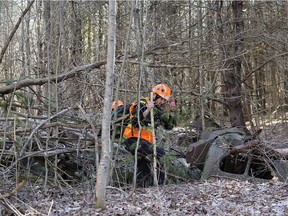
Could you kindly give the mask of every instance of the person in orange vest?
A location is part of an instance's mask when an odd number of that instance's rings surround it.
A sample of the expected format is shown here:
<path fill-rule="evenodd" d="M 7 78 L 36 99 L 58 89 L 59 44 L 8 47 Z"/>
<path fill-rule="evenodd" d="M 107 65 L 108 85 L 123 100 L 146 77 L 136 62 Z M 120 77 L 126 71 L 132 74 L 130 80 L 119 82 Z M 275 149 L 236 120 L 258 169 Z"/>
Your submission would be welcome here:
<path fill-rule="evenodd" d="M 144 98 L 140 99 L 140 106 L 138 110 L 137 103 L 132 104 L 129 111 L 130 113 L 130 121 L 124 130 L 123 135 L 125 139 L 123 143 L 125 147 L 130 153 L 134 155 L 135 153 L 138 137 L 139 139 L 139 143 L 137 153 L 137 185 L 142 186 L 150 185 L 153 181 L 152 168 L 151 170 L 152 165 L 151 160 L 146 156 L 153 155 L 153 136 L 151 124 L 151 117 L 150 112 L 152 108 L 154 111 L 154 121 L 155 127 L 162 125 L 167 129 L 172 129 L 176 123 L 174 118 L 168 114 L 167 118 L 167 112 L 165 118 L 163 117 L 165 113 L 163 108 L 166 102 L 168 105 L 168 110 L 176 108 L 174 98 L 171 101 L 171 90 L 169 86 L 165 84 L 158 84 L 152 89 L 153 95 L 153 101 L 150 100 L 150 98 Z M 165 179 L 165 174 L 159 165 L 158 180 L 158 184 L 163 184 Z M 164 149 L 156 146 L 157 156 L 158 160 L 165 155 Z M 139 121 L 141 126 L 139 126 Z"/>
<path fill-rule="evenodd" d="M 120 100 L 116 100 L 118 101 L 114 101 L 113 100 L 111 109 L 114 110 L 115 110 L 117 104 L 117 109 L 122 108 L 120 107 L 124 106 L 124 103 Z"/>

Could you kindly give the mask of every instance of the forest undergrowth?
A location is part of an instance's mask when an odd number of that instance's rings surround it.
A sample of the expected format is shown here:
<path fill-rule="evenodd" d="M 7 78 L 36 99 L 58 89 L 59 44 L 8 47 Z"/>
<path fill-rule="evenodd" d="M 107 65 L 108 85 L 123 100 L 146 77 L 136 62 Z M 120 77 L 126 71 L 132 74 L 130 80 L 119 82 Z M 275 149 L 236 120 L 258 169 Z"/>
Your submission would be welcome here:
<path fill-rule="evenodd" d="M 51 180 L 45 189 L 43 178 L 35 179 L 31 182 L 26 182 L 21 186 L 21 179 L 18 179 L 19 188 L 15 189 L 15 177 L 4 174 L 5 178 L 0 180 L 1 195 L 0 200 L 0 215 L 208 215 L 288 215 L 288 187 L 287 182 L 279 182 L 276 178 L 264 183 L 251 182 L 234 179 L 212 177 L 203 182 L 195 180 L 164 185 L 158 187 L 136 188 L 134 190 L 132 186 L 120 187 L 108 186 L 107 191 L 107 208 L 104 210 L 94 209 L 94 197 L 95 193 L 94 188 L 95 184 L 94 179 L 72 185 L 60 186 Z M 272 146 L 288 148 L 288 124 L 282 123 L 263 125 L 263 130 L 261 136 L 262 141 Z M 22 173 L 17 173 L 18 177 Z"/>

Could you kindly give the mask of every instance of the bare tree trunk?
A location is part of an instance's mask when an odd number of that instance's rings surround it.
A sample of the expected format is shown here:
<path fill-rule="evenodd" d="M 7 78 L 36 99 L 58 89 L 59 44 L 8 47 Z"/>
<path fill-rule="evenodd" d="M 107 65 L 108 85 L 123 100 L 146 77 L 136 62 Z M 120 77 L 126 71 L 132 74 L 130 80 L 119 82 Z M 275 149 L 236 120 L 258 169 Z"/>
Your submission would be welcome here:
<path fill-rule="evenodd" d="M 226 100 L 228 104 L 228 107 L 230 116 L 230 120 L 231 126 L 245 126 L 244 117 L 242 108 L 241 89 L 241 73 L 242 61 L 240 55 L 243 50 L 243 41 L 242 34 L 244 29 L 243 12 L 243 1 L 233 1 L 232 6 L 234 17 L 234 32 L 235 36 L 234 55 L 237 56 L 234 60 L 228 61 L 226 62 L 227 70 L 225 77 L 225 84 L 227 87 L 228 92 L 228 96 Z"/>
<path fill-rule="evenodd" d="M 43 63 L 44 61 L 43 70 L 44 68 L 43 73 L 41 70 L 41 77 L 49 76 L 49 75 L 51 72 L 51 67 L 52 69 L 51 62 L 51 53 L 50 49 L 51 47 L 50 43 L 51 37 L 51 2 L 49 1 L 44 1 L 43 6 L 44 10 L 43 12 L 45 31 L 45 41 L 43 42 L 44 44 L 44 53 L 43 51 L 44 56 Z M 50 85 L 49 80 L 47 86 L 45 86 L 44 93 L 45 96 L 50 95 L 50 88 L 49 90 Z M 45 74 L 45 71 L 49 72 L 47 73 L 49 74 Z"/>
<path fill-rule="evenodd" d="M 74 65 L 78 65 L 82 63 L 82 53 L 83 41 L 81 29 L 82 27 L 82 21 L 80 15 L 79 3 L 72 1 L 71 3 L 72 9 L 72 13 L 73 21 L 71 25 L 71 29 L 73 37 L 72 36 L 71 53 L 71 61 Z"/>
<path fill-rule="evenodd" d="M 50 122 L 51 106 L 51 84 L 50 80 L 51 76 L 51 71 L 53 67 L 51 62 L 52 58 L 51 53 L 51 34 L 52 30 L 51 15 L 51 3 L 52 2 L 48 1 L 44 3 L 44 11 L 45 33 L 45 44 L 44 48 L 45 68 L 48 74 L 43 74 L 43 76 L 47 76 L 48 80 L 47 82 L 47 86 L 45 86 L 44 95 L 48 97 L 48 106 L 47 115 Z M 47 157 L 45 157 L 45 170 L 44 191 L 46 195 L 48 188 L 48 186 L 47 188 L 48 180 L 48 162 L 49 162 Z M 50 133 L 48 133 L 48 139 L 47 137 L 45 148 L 48 149 L 48 141 L 50 137 Z"/>
<path fill-rule="evenodd" d="M 145 30 L 143 27 L 141 19 L 143 16 L 141 12 L 142 10 L 142 2 L 138 0 L 135 0 L 134 9 L 135 35 L 136 40 L 137 50 L 138 59 L 140 60 L 138 66 L 139 72 L 144 72 L 143 67 L 143 61 L 142 54 L 144 51 L 144 36 Z M 144 76 L 140 78 L 139 76 L 139 80 L 144 83 L 139 83 L 141 84 L 139 85 L 143 84 L 143 86 L 147 86 L 146 80 L 145 78 L 149 75 L 144 74 Z M 141 79 L 142 78 L 144 79 Z"/>
<path fill-rule="evenodd" d="M 219 60 L 219 68 L 220 70 L 224 68 L 225 66 L 225 60 L 227 57 L 227 53 L 226 48 L 224 45 L 224 34 L 223 23 L 221 14 L 222 14 L 223 1 L 221 0 L 217 0 L 213 2 L 211 6 L 211 10 L 213 14 L 215 30 L 215 36 L 219 51 L 218 50 Z M 223 96 L 226 97 L 227 95 L 227 87 L 228 86 L 224 85 L 221 89 Z M 227 116 L 228 111 L 226 106 L 223 106 L 223 115 L 226 116 Z M 225 74 L 221 73 L 221 82 L 223 82 L 225 83 Z"/>
<path fill-rule="evenodd" d="M 287 56 L 284 56 L 284 67 L 283 76 L 284 87 L 283 85 L 284 91 L 283 90 L 284 94 L 283 96 L 284 98 L 284 110 L 287 111 L 288 111 L 288 60 Z M 288 14 L 288 4 L 287 0 L 286 2 L 283 1 L 281 6 L 281 10 L 280 12 L 281 16 L 286 18 Z M 288 50 L 288 43 L 284 43 L 282 47 L 284 53 L 285 52 Z"/>
<path fill-rule="evenodd" d="M 108 39 L 107 62 L 106 77 L 105 92 L 103 113 L 102 124 L 102 129 L 101 144 L 102 149 L 99 166 L 97 170 L 96 193 L 96 200 L 95 204 L 96 208 L 106 209 L 106 187 L 108 183 L 108 179 L 111 160 L 111 154 L 110 131 L 110 118 L 113 95 L 114 72 L 115 56 L 116 32 L 116 0 L 109 0 L 109 16 Z"/>
<path fill-rule="evenodd" d="M 71 62 L 73 65 L 77 65 L 77 66 L 82 64 L 83 45 L 82 26 L 81 11 L 79 7 L 79 2 L 73 1 L 71 1 L 71 6 L 72 10 L 71 13 L 73 20 L 71 24 L 71 32 L 73 36 L 72 35 L 71 50 Z M 70 93 L 69 98 L 71 98 L 70 102 L 74 104 L 78 103 L 82 103 L 82 92 L 84 92 L 84 88 L 82 84 L 84 79 L 82 75 L 81 74 L 77 74 L 74 80 L 69 81 L 68 89 L 69 87 L 70 89 Z"/>
<path fill-rule="evenodd" d="M 288 110 L 288 60 L 287 56 L 285 56 L 283 57 L 284 61 L 284 69 L 283 73 L 284 79 L 284 91 L 283 95 L 284 99 L 284 105 L 285 111 Z M 287 1 L 285 5 L 284 3 L 281 8 L 282 8 L 281 12 L 280 12 L 283 17 L 287 17 L 286 16 L 288 8 L 288 6 Z M 283 46 L 283 52 L 286 52 L 288 49 L 287 43 L 286 42 Z"/>
<path fill-rule="evenodd" d="M 208 83 L 212 83 L 209 85 L 211 85 L 209 91 L 210 89 L 211 94 L 215 94 L 216 90 L 216 86 L 218 75 L 218 73 L 212 72 L 208 72 L 207 77 L 207 79 Z M 208 100 L 208 101 L 207 105 L 210 113 L 215 113 L 216 109 L 216 102 L 212 100 Z M 209 14 L 209 18 L 204 21 L 207 29 L 213 29 L 213 14 Z M 213 44 L 214 46 L 215 42 L 213 40 L 213 34 L 207 34 L 204 38 L 205 44 Z M 203 4 L 206 9 L 204 9 L 204 13 L 207 13 L 211 7 L 211 4 L 207 2 L 207 3 Z M 214 55 L 213 55 L 212 51 L 211 53 L 205 55 L 205 58 L 210 59 L 212 59 Z M 209 6 L 209 8 L 205 7 L 208 6 Z"/>
<path fill-rule="evenodd" d="M 203 91 L 205 87 L 204 84 L 204 79 L 203 66 L 199 66 L 198 74 L 199 78 L 199 86 L 200 104 L 200 113 L 202 122 L 201 124 L 204 131 L 205 127 L 205 117 L 204 119 L 205 111 L 204 105 L 205 101 L 204 96 L 204 91 Z M 199 37 L 202 37 L 203 33 L 203 29 L 202 10 L 202 3 L 200 0 L 198 3 L 199 10 L 198 8 L 198 17 L 199 21 L 198 26 L 198 33 Z M 203 40 L 200 40 L 198 44 L 198 64 L 201 65 L 202 59 L 202 45 L 201 41 Z"/>

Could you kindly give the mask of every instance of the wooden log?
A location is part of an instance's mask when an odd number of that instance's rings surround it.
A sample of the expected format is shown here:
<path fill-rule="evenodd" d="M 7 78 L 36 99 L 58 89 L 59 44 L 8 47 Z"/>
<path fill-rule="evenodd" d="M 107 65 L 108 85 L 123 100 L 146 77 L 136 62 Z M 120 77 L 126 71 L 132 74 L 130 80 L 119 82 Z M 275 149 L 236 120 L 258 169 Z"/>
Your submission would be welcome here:
<path fill-rule="evenodd" d="M 235 146 L 234 147 L 230 149 L 230 154 L 246 153 L 253 148 L 260 144 L 260 141 L 258 140 L 254 140 L 247 142 L 241 145 Z"/>

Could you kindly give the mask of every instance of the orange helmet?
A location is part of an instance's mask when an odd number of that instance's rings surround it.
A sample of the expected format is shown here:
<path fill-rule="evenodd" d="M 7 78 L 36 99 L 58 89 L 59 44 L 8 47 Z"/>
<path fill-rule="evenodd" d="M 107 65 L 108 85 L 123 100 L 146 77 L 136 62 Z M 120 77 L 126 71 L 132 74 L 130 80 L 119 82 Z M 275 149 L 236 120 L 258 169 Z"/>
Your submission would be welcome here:
<path fill-rule="evenodd" d="M 121 100 L 117 100 L 117 107 L 122 106 L 124 105 L 122 101 Z M 116 106 L 116 101 L 113 101 L 112 106 L 112 110 L 114 110 Z"/>
<path fill-rule="evenodd" d="M 165 84 L 159 84 L 155 86 L 152 90 L 153 93 L 156 94 L 165 99 L 168 101 L 171 94 L 171 90 L 169 86 Z"/>

